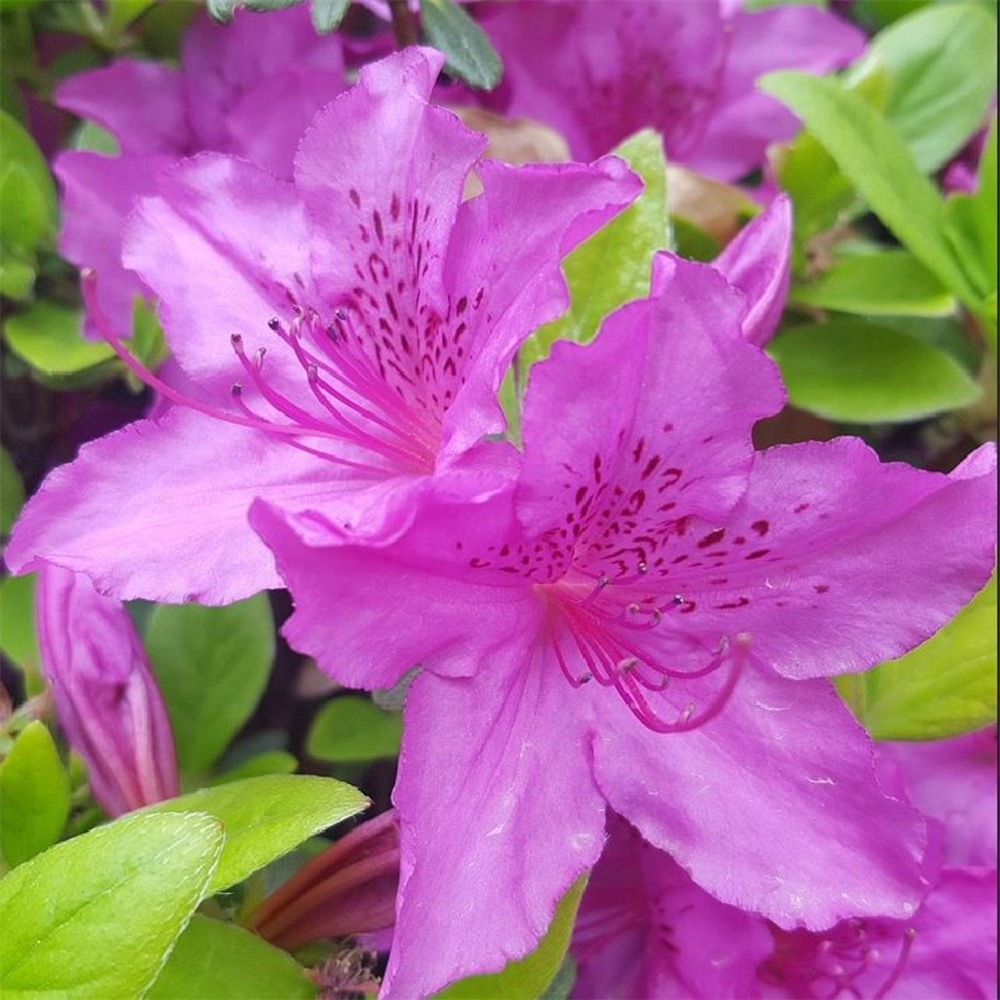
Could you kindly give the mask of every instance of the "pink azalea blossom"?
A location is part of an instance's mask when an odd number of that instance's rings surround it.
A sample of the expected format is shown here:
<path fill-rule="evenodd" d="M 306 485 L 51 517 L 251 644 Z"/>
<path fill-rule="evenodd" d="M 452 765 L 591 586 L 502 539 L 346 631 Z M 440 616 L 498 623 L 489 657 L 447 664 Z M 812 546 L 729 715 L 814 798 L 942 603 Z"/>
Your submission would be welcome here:
<path fill-rule="evenodd" d="M 743 335 L 747 302 L 714 269 L 661 254 L 654 267 L 652 296 L 612 313 L 591 345 L 555 344 L 550 359 L 532 367 L 523 414 L 524 451 L 514 486 L 477 498 L 409 497 L 413 527 L 390 538 L 360 539 L 320 512 L 290 518 L 274 505 L 255 503 L 250 516 L 271 546 L 296 604 L 285 635 L 341 683 L 361 688 L 391 688 L 417 664 L 422 668 L 407 689 L 403 746 L 394 798 L 402 823 L 401 886 L 386 997 L 427 996 L 455 976 L 496 969 L 535 946 L 559 896 L 601 853 L 606 805 L 616 810 L 723 902 L 759 911 L 784 927 L 825 927 L 849 915 L 910 916 L 920 895 L 924 828 L 914 811 L 883 794 L 874 776 L 871 744 L 823 678 L 898 655 L 935 631 L 984 583 L 992 561 L 994 452 L 984 447 L 948 477 L 882 463 L 862 442 L 846 439 L 752 452 L 750 428 L 784 402 L 776 369 Z M 491 450 L 517 458 L 505 444 Z"/>
<path fill-rule="evenodd" d="M 715 1000 L 746 1000 L 755 995 L 757 967 L 773 950 L 772 936 L 761 918 L 716 900 L 697 885 L 669 855 L 648 845 L 631 825 L 612 813 L 608 818 L 609 839 L 587 885 L 574 929 L 571 952 L 577 964 L 577 979 L 572 992 L 573 1000 L 674 1000 L 704 998 Z"/>
<path fill-rule="evenodd" d="M 98 594 L 87 577 L 49 564 L 39 566 L 36 596 L 36 620 L 42 673 L 51 689 L 60 727 L 70 744 L 85 762 L 92 794 L 107 815 L 113 817 L 178 795 L 178 778 L 173 739 L 162 701 L 130 617 L 121 603 Z"/>
<path fill-rule="evenodd" d="M 107 129 L 118 141 L 121 155 L 111 158 L 90 152 L 65 152 L 56 159 L 55 170 L 62 187 L 62 224 L 58 249 L 70 262 L 100 270 L 99 302 L 118 330 L 130 329 L 133 298 L 149 294 L 141 279 L 121 265 L 121 247 L 124 224 L 137 196 L 154 193 L 158 172 L 179 158 L 207 149 L 243 156 L 283 178 L 291 178 L 296 143 L 316 112 L 344 88 L 344 71 L 340 40 L 335 36 L 317 36 L 305 5 L 261 17 L 238 11 L 233 23 L 221 28 L 203 14 L 198 15 L 184 37 L 179 68 L 125 58 L 103 68 L 75 75 L 60 85 L 55 96 L 56 104 Z"/>
<path fill-rule="evenodd" d="M 180 376 L 170 386 L 141 371 L 174 405 L 156 419 L 140 421 L 83 448 L 76 462 L 56 470 L 26 507 L 5 555 L 13 571 L 25 571 L 40 557 L 91 575 L 101 590 L 126 598 L 223 603 L 281 584 L 270 553 L 247 524 L 246 511 L 256 497 L 289 512 L 314 508 L 357 531 L 399 532 L 411 517 L 405 495 L 427 489 L 486 496 L 507 478 L 503 467 L 471 467 L 467 457 L 483 436 L 505 428 L 495 392 L 515 350 L 530 331 L 564 311 L 567 301 L 559 258 L 634 198 L 640 183 L 621 161 L 517 167 L 480 160 L 485 140 L 427 101 L 443 58 L 430 50 L 409 49 L 363 70 L 360 83 L 323 111 L 298 147 L 294 182 L 285 182 L 246 160 L 204 153 L 161 175 L 158 196 L 140 199 L 125 240 L 125 261 L 160 299 L 159 315 Z M 463 201 L 465 178 L 474 167 L 485 191 Z M 84 290 L 99 314 L 90 278 Z"/>
<path fill-rule="evenodd" d="M 584 894 L 571 948 L 579 967 L 574 1000 L 695 1000 L 709 996 L 717 1000 L 814 1000 L 846 997 L 894 1000 L 986 1000 L 996 995 L 996 737 L 993 729 L 954 739 L 928 743 L 880 745 L 879 763 L 924 812 L 943 823 L 944 865 L 915 915 L 907 920 L 851 917 L 826 930 L 783 929 L 753 914 L 722 903 L 697 886 L 670 855 L 645 844 L 635 829 L 614 815 L 608 820 L 609 840 Z M 992 840 L 992 850 L 980 852 Z"/>
<path fill-rule="evenodd" d="M 735 180 L 762 164 L 767 144 L 789 139 L 799 128 L 797 120 L 777 102 L 755 90 L 755 80 L 765 72 L 786 68 L 822 74 L 848 63 L 864 50 L 864 34 L 835 16 L 811 6 L 780 6 L 754 13 L 742 12 L 731 3 L 621 0 L 608 4 L 587 0 L 520 0 L 477 7 L 480 22 L 504 63 L 504 80 L 487 101 L 496 111 L 538 119 L 563 132 L 575 157 L 588 159 L 606 152 L 641 127 L 651 126 L 662 132 L 669 159 L 719 180 Z"/>
<path fill-rule="evenodd" d="M 997 868 L 997 735 L 996 726 L 954 738 L 927 742 L 902 742 L 881 744 L 880 763 L 886 779 L 904 783 L 910 801 L 925 814 L 939 821 L 944 826 L 943 855 L 945 864 Z M 892 771 L 899 772 L 894 780 Z"/>

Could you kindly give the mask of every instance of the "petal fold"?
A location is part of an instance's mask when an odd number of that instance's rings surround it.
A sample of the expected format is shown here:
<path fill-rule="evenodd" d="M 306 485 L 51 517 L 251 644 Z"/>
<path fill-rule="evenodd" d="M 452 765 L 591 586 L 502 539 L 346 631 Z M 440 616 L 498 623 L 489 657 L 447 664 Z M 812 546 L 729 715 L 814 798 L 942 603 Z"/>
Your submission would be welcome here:
<path fill-rule="evenodd" d="M 384 1000 L 404 1000 L 431 995 L 451 980 L 496 970 L 533 949 L 548 927 L 558 901 L 578 876 L 597 861 L 604 839 L 604 804 L 589 773 L 584 734 L 574 716 L 564 710 L 565 684 L 544 662 L 532 662 L 529 645 L 510 650 L 508 661 L 480 671 L 474 678 L 442 678 L 428 674 L 417 677 L 408 692 L 398 781 L 393 797 L 401 818 L 401 884 L 393 945 L 382 993 Z"/>

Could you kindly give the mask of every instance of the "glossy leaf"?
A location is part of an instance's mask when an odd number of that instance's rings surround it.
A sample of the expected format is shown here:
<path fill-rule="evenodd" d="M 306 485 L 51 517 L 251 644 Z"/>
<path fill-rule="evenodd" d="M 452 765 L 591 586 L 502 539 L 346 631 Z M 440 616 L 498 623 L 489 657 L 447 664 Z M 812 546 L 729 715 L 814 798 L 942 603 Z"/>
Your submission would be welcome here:
<path fill-rule="evenodd" d="M 804 123 L 812 135 L 826 148 L 838 167 L 889 230 L 963 302 L 974 303 L 978 297 L 956 262 L 945 232 L 944 203 L 930 181 L 921 174 L 903 140 L 888 121 L 866 103 L 861 96 L 847 91 L 835 80 L 787 71 L 764 75 L 757 86 L 786 104 Z"/>
<path fill-rule="evenodd" d="M 284 9 L 295 5 L 302 0 L 206 0 L 206 5 L 209 16 L 219 24 L 228 24 L 232 19 L 235 10 L 242 8 L 252 11 L 261 12 Z"/>
<path fill-rule="evenodd" d="M 813 281 L 794 283 L 788 299 L 793 303 L 850 313 L 900 315 L 941 316 L 951 314 L 955 306 L 953 297 L 934 275 L 907 251 L 888 250 L 872 253 L 845 254 L 839 257 L 830 269 Z"/>
<path fill-rule="evenodd" d="M 70 807 L 69 780 L 49 731 L 42 722 L 36 721 L 27 725 L 18 736 L 10 753 L 0 765 L 0 852 L 8 866 L 17 866 L 50 847 L 57 841 L 65 826 Z"/>
<path fill-rule="evenodd" d="M 145 1000 L 295 1000 L 306 1000 L 316 995 L 316 989 L 306 976 L 305 971 L 286 953 L 241 927 L 195 915 L 179 939 L 154 984 L 145 995 Z"/>
<path fill-rule="evenodd" d="M 0 881 L 0 979 L 2 1000 L 134 1000 L 146 990 L 204 894 L 222 849 L 223 835 L 219 822 L 202 814 L 180 815 L 132 815 L 62 843 L 13 870 Z"/>
<path fill-rule="evenodd" d="M 49 239 L 52 234 L 51 217 L 45 195 L 25 166 L 20 163 L 12 162 L 6 164 L 0 174 L 0 239 L 5 247 L 21 247 L 33 249 Z"/>
<path fill-rule="evenodd" d="M 24 183 L 31 189 L 33 208 L 41 213 L 30 232 L 17 232 L 13 224 L 15 220 L 20 220 L 22 207 L 4 197 L 0 210 L 0 230 L 5 245 L 35 247 L 37 239 L 54 234 L 57 216 L 55 187 L 44 156 L 28 132 L 8 113 L 0 111 L 0 146 L 3 150 L 3 173 L 0 177 L 0 192 L 3 192 L 8 171 L 16 167 L 21 178 L 10 191 L 11 198 L 24 192 Z M 6 223 L 2 218 L 13 212 L 15 217 Z"/>
<path fill-rule="evenodd" d="M 112 37 L 116 37 L 151 6 L 156 0 L 115 0 L 107 5 L 106 26 Z"/>
<path fill-rule="evenodd" d="M 214 893 L 242 881 L 255 871 L 292 850 L 313 835 L 360 812 L 371 803 L 360 791 L 342 782 L 312 775 L 267 775 L 232 782 L 198 791 L 148 807 L 142 814 L 173 812 L 207 813 L 221 821 L 226 835 L 226 842 L 209 891 Z"/>
<path fill-rule="evenodd" d="M 144 643 L 170 718 L 181 772 L 190 774 L 205 770 L 221 753 L 256 707 L 270 672 L 275 646 L 274 625 L 267 594 L 263 594 L 223 607 L 207 607 L 196 605 L 158 606 L 151 614 L 144 636 Z"/>
<path fill-rule="evenodd" d="M 997 292 L 997 227 L 998 223 L 997 200 L 997 125 L 995 115 L 979 163 L 976 192 L 971 195 L 954 195 L 946 201 L 946 233 L 970 282 L 985 300 Z"/>
<path fill-rule="evenodd" d="M 365 697 L 349 695 L 335 698 L 323 705 L 313 720 L 306 738 L 306 752 L 314 758 L 337 763 L 361 763 L 397 756 L 401 737 L 402 719 L 400 713 L 385 712 Z"/>
<path fill-rule="evenodd" d="M 535 951 L 521 959 L 508 964 L 503 970 L 495 974 L 475 976 L 453 983 L 438 994 L 436 1000 L 540 1000 L 559 972 L 568 948 L 579 904 L 586 882 L 586 877 L 580 877 L 558 904 L 551 924 Z"/>
<path fill-rule="evenodd" d="M 973 379 L 951 356 L 896 330 L 858 320 L 836 319 L 824 324 L 810 324 L 789 329 L 771 341 L 767 351 L 778 363 L 789 394 L 789 403 L 832 420 L 853 423 L 909 421 L 969 405 L 979 397 L 980 390 Z"/>
<path fill-rule="evenodd" d="M 0 294 L 15 301 L 25 301 L 30 299 L 36 275 L 33 259 L 15 251 L 4 248 L 0 255 Z"/>
<path fill-rule="evenodd" d="M 446 71 L 472 86 L 481 89 L 491 89 L 498 84 L 502 76 L 502 67 L 499 57 L 479 25 L 453 0 L 423 0 L 421 7 L 421 22 L 429 43 L 446 55 Z"/>
<path fill-rule="evenodd" d="M 906 142 L 920 170 L 926 173 L 935 171 L 948 161 L 977 129 L 996 86 L 997 21 L 975 3 L 933 4 L 898 20 L 871 40 L 866 55 L 855 71 L 860 75 L 878 66 L 888 70 L 889 90 L 884 113 Z"/>
<path fill-rule="evenodd" d="M 336 29 L 345 15 L 350 4 L 350 0 L 310 0 L 310 10 L 313 26 L 319 34 L 326 34 Z"/>
<path fill-rule="evenodd" d="M 11 528 L 19 513 L 25 499 L 24 488 L 20 475 L 11 457 L 6 449 L 0 448 L 0 535 L 6 537 L 10 532 Z"/>
<path fill-rule="evenodd" d="M 837 687 L 859 720 L 876 740 L 919 740 L 938 739 L 978 729 L 996 720 L 997 694 L 997 586 L 995 573 L 989 584 L 954 619 L 931 638 L 905 656 L 883 664 L 863 674 L 844 676 L 836 679 Z"/>
<path fill-rule="evenodd" d="M 81 322 L 79 312 L 47 301 L 39 301 L 27 311 L 11 316 L 4 325 L 4 336 L 8 344 L 20 357 L 34 368 L 47 375 L 68 375 L 86 370 L 114 357 L 114 353 L 108 343 L 83 339 L 80 332 Z"/>
<path fill-rule="evenodd" d="M 294 755 L 279 750 L 261 752 L 249 758 L 212 779 L 211 784 L 218 785 L 253 777 L 270 774 L 290 774 L 296 771 L 298 762 Z"/>
<path fill-rule="evenodd" d="M 10 662 L 24 672 L 29 682 L 29 694 L 37 691 L 37 684 L 31 685 L 31 679 L 37 677 L 39 658 L 34 620 L 34 574 L 17 577 L 7 577 L 0 581 L 0 618 L 2 625 L 0 632 L 0 649 Z"/>
<path fill-rule="evenodd" d="M 672 247 L 667 201 L 666 170 L 661 137 L 653 130 L 644 130 L 625 140 L 612 152 L 625 160 L 644 182 L 643 191 L 631 205 L 568 255 L 562 266 L 570 294 L 570 307 L 561 318 L 542 327 L 524 346 L 520 357 L 528 363 L 546 356 L 552 343 L 559 338 L 587 342 L 594 336 L 603 318 L 621 304 L 648 295 L 651 259 L 654 252 Z"/>

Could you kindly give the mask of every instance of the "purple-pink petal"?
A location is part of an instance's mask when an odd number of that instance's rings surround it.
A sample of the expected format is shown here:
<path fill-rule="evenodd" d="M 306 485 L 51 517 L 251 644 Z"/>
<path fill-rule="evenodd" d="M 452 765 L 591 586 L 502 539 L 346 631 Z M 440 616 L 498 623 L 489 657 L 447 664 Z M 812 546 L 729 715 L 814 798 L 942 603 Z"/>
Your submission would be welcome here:
<path fill-rule="evenodd" d="M 394 798 L 401 820 L 401 881 L 393 946 L 382 992 L 383 1000 L 400 1000 L 431 995 L 451 980 L 472 974 L 495 971 L 532 950 L 549 925 L 558 901 L 574 880 L 596 862 L 603 844 L 604 803 L 590 776 L 585 736 L 577 716 L 565 711 L 565 685 L 545 660 L 535 660 L 527 643 L 514 655 L 471 678 L 448 679 L 427 673 L 416 678 L 408 691 L 403 744 Z"/>
<path fill-rule="evenodd" d="M 918 813 L 883 794 L 875 775 L 872 744 L 828 684 L 820 680 L 792 683 L 751 666 L 743 672 L 735 694 L 715 718 L 694 731 L 666 738 L 635 724 L 627 709 L 614 698 L 601 699 L 593 746 L 596 779 L 610 806 L 636 826 L 649 842 L 673 855 L 699 885 L 723 902 L 763 914 L 782 927 L 824 927 L 850 915 L 913 916 L 925 886 L 920 872 L 926 834 Z"/>
<path fill-rule="evenodd" d="M 172 736 L 164 707 L 130 617 L 121 603 L 98 594 L 85 576 L 45 563 L 39 565 L 35 602 L 41 671 L 51 689 L 60 726 L 73 749 L 85 760 L 92 793 L 107 815 L 112 817 L 178 795 L 178 775 Z"/>
<path fill-rule="evenodd" d="M 157 422 L 141 421 L 83 447 L 75 463 L 55 469 L 24 508 L 4 556 L 13 572 L 29 571 L 40 557 L 91 577 L 99 589 L 125 599 L 141 597 L 168 602 L 226 603 L 281 585 L 271 554 L 248 525 L 247 510 L 258 495 L 294 509 L 317 506 L 337 490 L 328 466 L 260 434 L 216 422 L 176 407 Z"/>
<path fill-rule="evenodd" d="M 923 472 L 903 464 L 881 464 L 873 451 L 856 438 L 776 447 L 755 457 L 746 496 L 725 522 L 690 527 L 692 535 L 712 542 L 685 548 L 691 557 L 670 575 L 675 591 L 697 606 L 687 617 L 686 628 L 709 637 L 744 632 L 752 636 L 751 657 L 788 677 L 805 678 L 856 671 L 905 653 L 939 629 L 986 582 L 992 566 L 995 529 L 995 448 L 985 445 L 949 475 Z"/>
<path fill-rule="evenodd" d="M 790 280 L 791 230 L 791 204 L 786 195 L 779 195 L 756 217 L 748 223 L 713 262 L 713 267 L 724 275 L 730 283 L 744 294 L 750 309 L 743 323 L 744 336 L 749 343 L 762 346 L 768 341 L 778 325 L 784 307 Z"/>
<path fill-rule="evenodd" d="M 723 180 L 737 180 L 764 162 L 767 145 L 791 138 L 799 130 L 799 123 L 782 104 L 755 89 L 756 80 L 766 72 L 788 69 L 823 75 L 848 63 L 863 53 L 866 39 L 863 32 L 832 14 L 808 5 L 784 5 L 757 12 L 740 12 L 729 22 L 730 46 L 717 100 L 696 150 L 685 162 L 694 170 Z"/>
<path fill-rule="evenodd" d="M 159 154 L 139 157 L 113 158 L 87 152 L 64 152 L 55 160 L 54 171 L 62 187 L 62 223 L 58 240 L 59 251 L 67 259 L 81 267 L 91 268 L 99 275 L 98 300 L 116 335 L 124 339 L 131 335 L 134 303 L 136 298 L 149 298 L 149 292 L 141 279 L 122 265 L 121 244 L 127 218 L 137 197 L 154 189 L 156 175 L 172 162 L 172 157 Z M 95 338 L 100 334 L 93 326 L 93 317 L 87 317 L 85 331 Z"/>
<path fill-rule="evenodd" d="M 182 87 L 182 75 L 178 70 L 159 63 L 120 59 L 109 66 L 75 75 L 62 82 L 53 97 L 58 106 L 84 119 L 91 120 L 114 135 L 124 156 L 146 156 L 164 154 L 176 157 L 191 151 Z M 140 165 L 133 163 L 131 169 L 140 174 Z"/>
<path fill-rule="evenodd" d="M 616 558 L 655 565 L 668 527 L 687 516 L 724 517 L 742 495 L 752 457 L 750 431 L 755 421 L 779 410 L 784 396 L 776 370 L 760 351 L 744 342 L 740 332 L 746 304 L 712 268 L 661 255 L 654 280 L 655 297 L 623 307 L 606 319 L 595 341 L 584 348 L 564 341 L 554 345 L 551 359 L 532 367 L 522 420 L 526 454 L 519 496 L 519 517 L 528 530 L 536 533 L 555 526 L 572 510 L 574 521 L 589 526 L 573 536 L 584 543 L 580 561 L 594 567 L 596 577 Z M 612 528 L 595 517 L 601 507 L 620 508 L 614 543 L 607 549 L 602 539 Z"/>

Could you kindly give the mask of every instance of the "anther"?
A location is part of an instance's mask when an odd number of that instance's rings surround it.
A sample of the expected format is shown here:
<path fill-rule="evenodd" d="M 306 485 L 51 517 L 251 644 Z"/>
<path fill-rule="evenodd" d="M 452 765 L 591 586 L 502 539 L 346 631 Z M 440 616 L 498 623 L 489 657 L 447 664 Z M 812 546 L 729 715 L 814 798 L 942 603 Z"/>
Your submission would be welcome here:
<path fill-rule="evenodd" d="M 626 674 L 635 668 L 639 662 L 638 658 L 634 657 L 630 657 L 622 660 L 618 663 L 618 669 L 621 673 Z"/>
<path fill-rule="evenodd" d="M 592 680 L 592 675 L 589 673 L 584 673 L 578 678 L 578 683 L 582 685 L 588 683 Z"/>
<path fill-rule="evenodd" d="M 234 397 L 240 397 L 243 391 L 243 387 L 241 383 L 236 382 L 231 385 L 231 392 Z"/>
<path fill-rule="evenodd" d="M 243 338 L 239 333 L 235 333 L 230 336 L 231 345 L 235 348 L 239 348 L 242 344 Z"/>
<path fill-rule="evenodd" d="M 273 331 L 277 331 L 281 325 L 279 317 L 273 317 L 269 319 L 267 324 L 269 328 Z"/>
<path fill-rule="evenodd" d="M 671 600 L 671 604 L 678 606 L 686 603 L 685 598 L 680 595 L 674 595 Z"/>
<path fill-rule="evenodd" d="M 648 566 L 644 561 L 640 561 L 637 566 L 637 570 L 639 574 L 646 574 L 648 571 Z"/>

